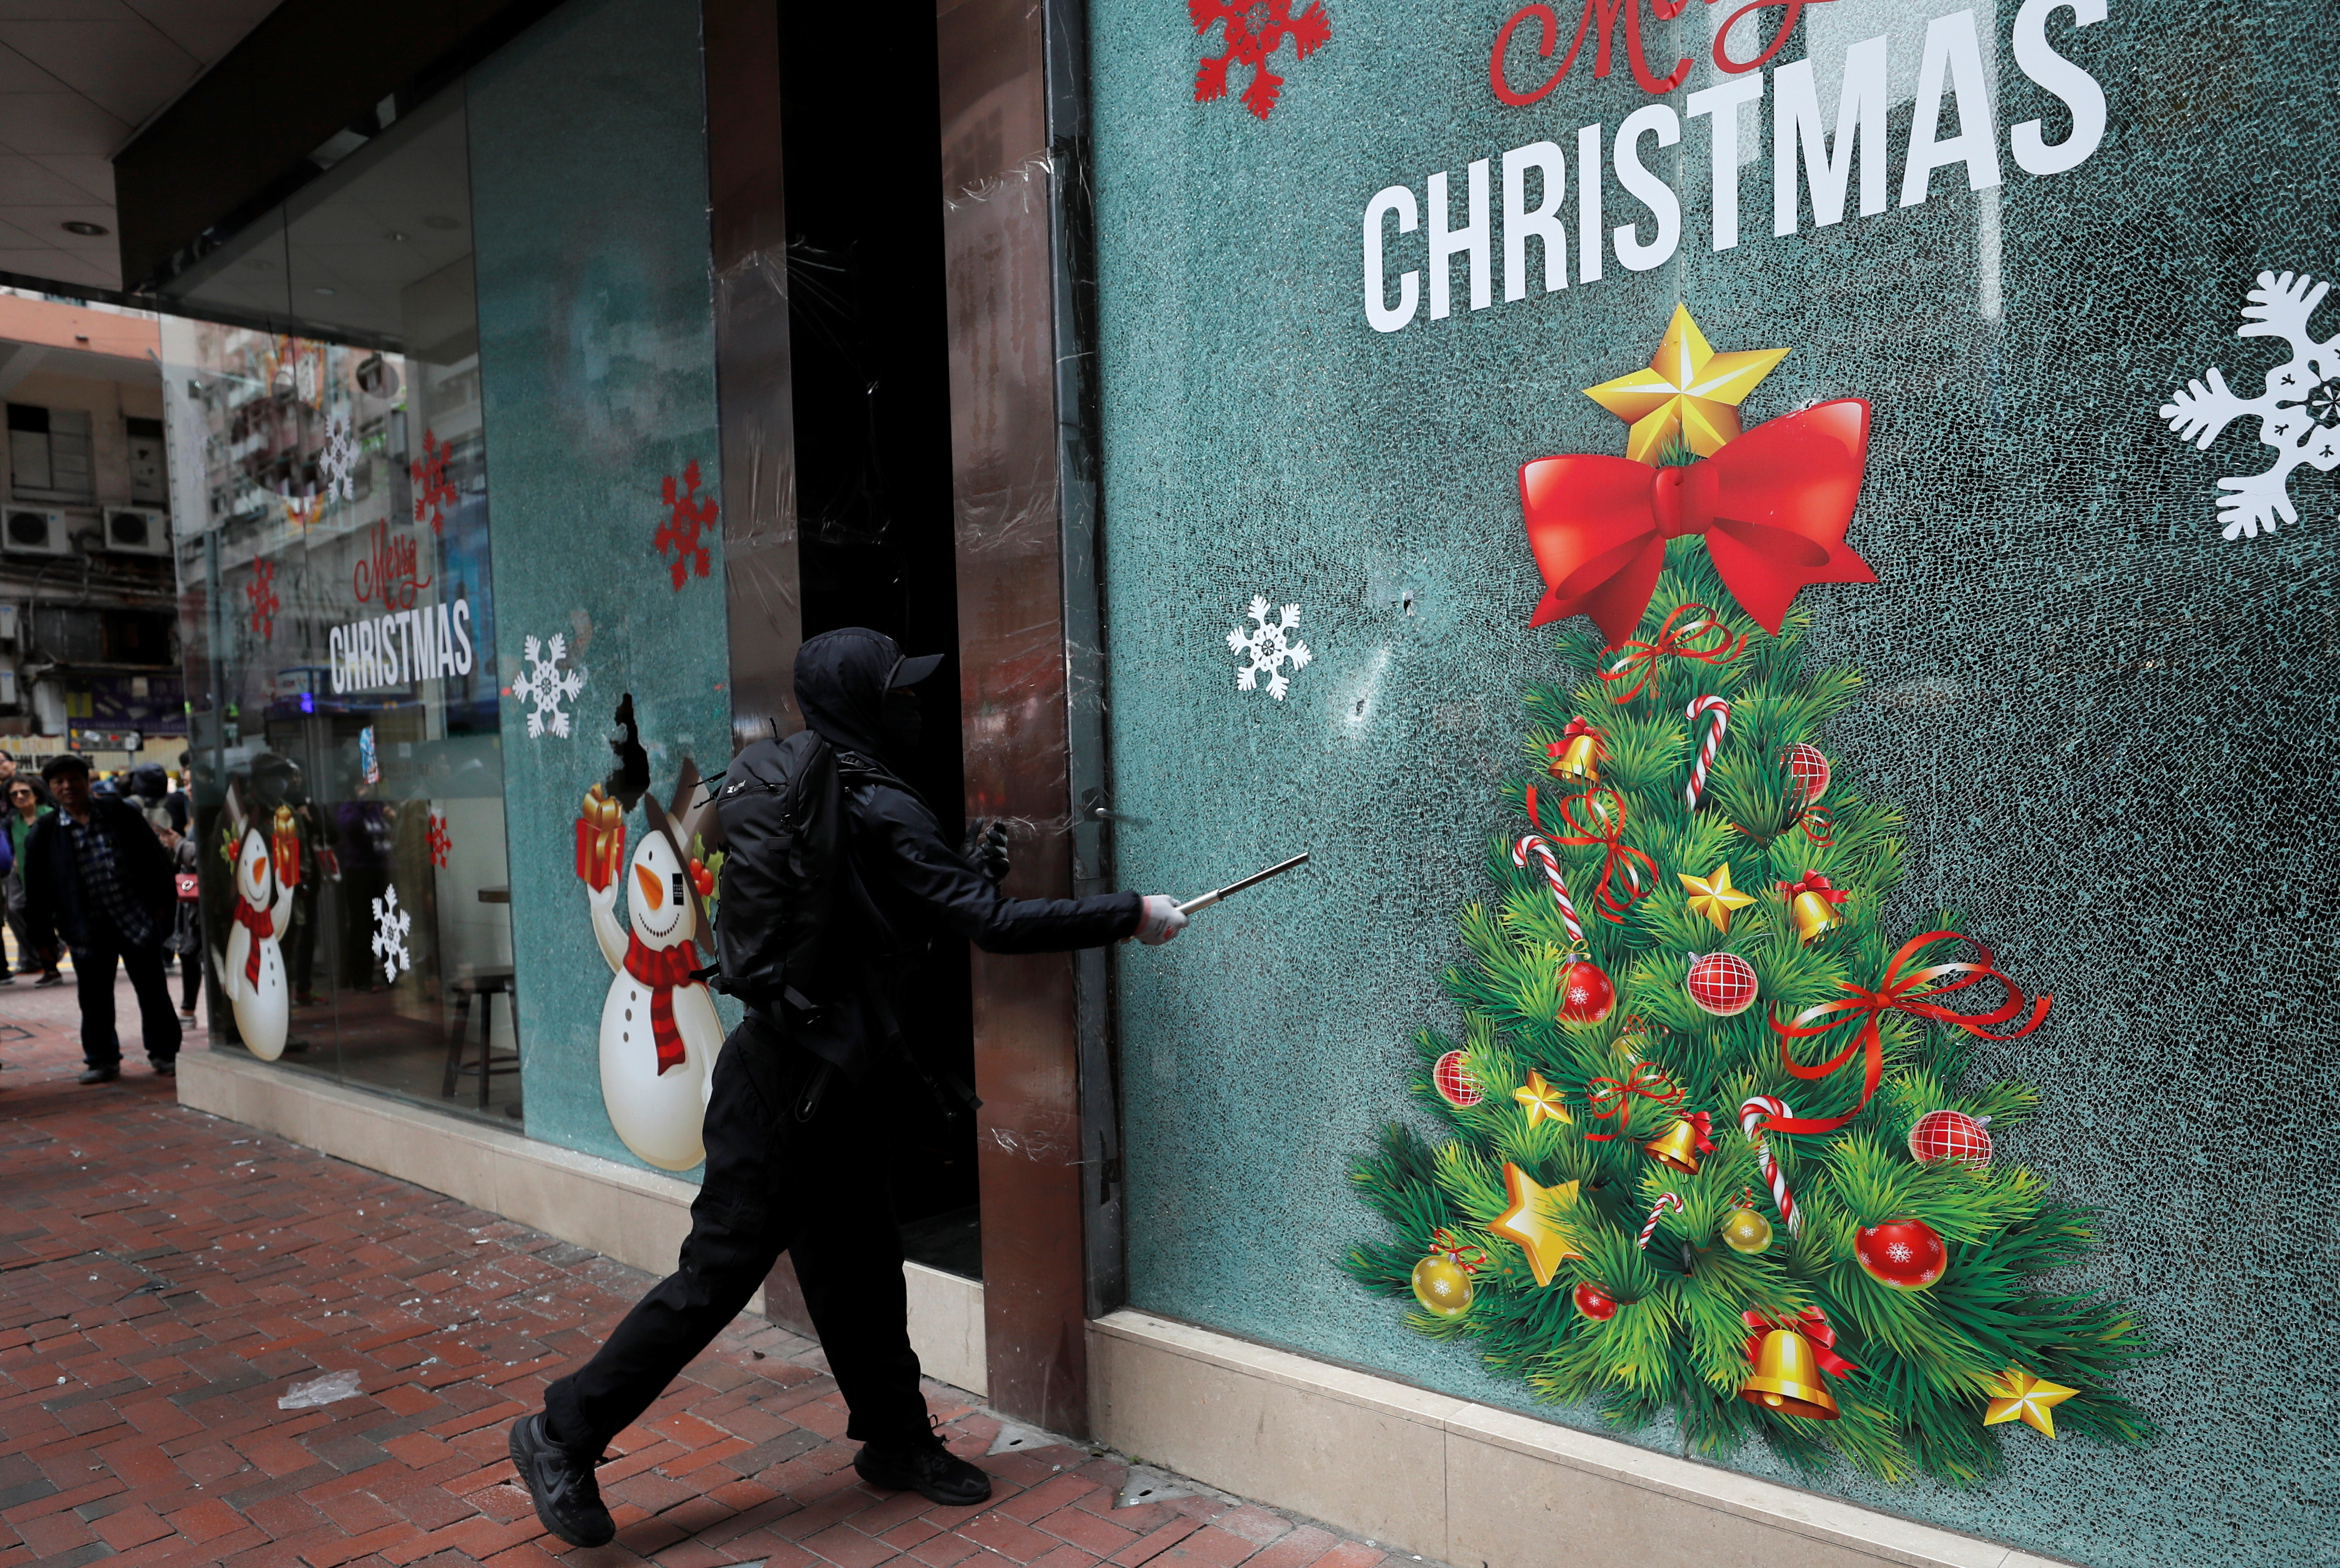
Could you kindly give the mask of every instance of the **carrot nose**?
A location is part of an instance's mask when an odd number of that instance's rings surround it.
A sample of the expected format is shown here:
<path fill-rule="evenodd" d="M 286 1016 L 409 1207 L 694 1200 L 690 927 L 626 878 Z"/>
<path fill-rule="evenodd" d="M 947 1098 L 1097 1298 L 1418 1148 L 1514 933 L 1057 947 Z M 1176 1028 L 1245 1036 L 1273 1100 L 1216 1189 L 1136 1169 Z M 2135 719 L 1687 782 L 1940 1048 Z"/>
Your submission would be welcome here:
<path fill-rule="evenodd" d="M 640 888 L 649 908 L 655 911 L 662 908 L 665 896 L 662 879 L 645 867 L 637 864 L 634 868 Z"/>

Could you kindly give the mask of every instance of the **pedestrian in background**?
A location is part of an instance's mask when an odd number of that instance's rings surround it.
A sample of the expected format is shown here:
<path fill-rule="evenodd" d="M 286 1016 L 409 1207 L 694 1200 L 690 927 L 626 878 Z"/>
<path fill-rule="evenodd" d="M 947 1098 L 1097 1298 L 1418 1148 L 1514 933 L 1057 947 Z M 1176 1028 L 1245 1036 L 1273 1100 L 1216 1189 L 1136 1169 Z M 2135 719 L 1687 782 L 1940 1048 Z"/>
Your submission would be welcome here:
<path fill-rule="evenodd" d="M 78 1082 L 95 1085 L 119 1077 L 121 1049 L 116 1029 L 114 980 L 117 958 L 127 972 L 139 1003 L 144 1047 L 157 1074 L 174 1075 L 182 1034 L 165 978 L 164 941 L 176 924 L 172 859 L 140 811 L 123 801 L 94 797 L 86 759 L 68 753 L 51 759 L 41 770 L 59 809 L 37 821 L 27 839 L 24 863 L 28 921 L 36 940 L 64 939 L 75 963 L 85 1068 Z"/>
<path fill-rule="evenodd" d="M 35 942 L 27 915 L 24 874 L 25 849 L 35 824 L 55 810 L 44 788 L 31 777 L 13 776 L 5 785 L 7 809 L 5 820 L 13 865 L 5 879 L 0 879 L 0 893 L 5 893 L 5 924 L 17 943 L 16 973 L 39 973 L 38 987 L 62 984 L 57 948 Z M 6 973 L 5 963 L 0 961 L 0 973 Z"/>
<path fill-rule="evenodd" d="M 182 968 L 179 1016 L 183 1028 L 195 1021 L 195 1005 L 200 993 L 203 971 L 203 939 L 199 902 L 200 851 L 194 837 L 165 829 L 163 840 L 173 856 L 176 900 L 174 927 L 164 944 L 166 950 L 178 956 Z"/>

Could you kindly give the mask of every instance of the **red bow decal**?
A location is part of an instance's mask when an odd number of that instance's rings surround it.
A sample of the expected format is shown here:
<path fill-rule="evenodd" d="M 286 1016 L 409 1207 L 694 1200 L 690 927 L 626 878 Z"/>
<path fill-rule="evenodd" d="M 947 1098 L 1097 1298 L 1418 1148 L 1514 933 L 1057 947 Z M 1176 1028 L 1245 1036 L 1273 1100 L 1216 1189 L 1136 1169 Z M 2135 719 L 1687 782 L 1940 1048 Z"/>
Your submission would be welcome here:
<path fill-rule="evenodd" d="M 1802 1009 L 1792 1023 L 1769 1020 L 1781 1040 L 1782 1064 L 1788 1073 L 1806 1082 L 1826 1077 L 1846 1065 L 1856 1053 L 1865 1053 L 1864 1081 L 1859 1099 L 1851 1111 L 1832 1118 L 1774 1117 L 1767 1124 L 1770 1130 L 1795 1134 L 1828 1133 L 1848 1124 L 1866 1107 L 1880 1082 L 1882 1049 L 1878 1023 L 1885 1012 L 1897 1011 L 1955 1027 L 1984 1040 L 2003 1041 L 2022 1038 L 2041 1026 L 2052 1000 L 2044 995 L 2032 1000 L 2029 1018 L 2010 1034 L 1992 1034 L 1988 1027 L 2023 1016 L 2026 1001 L 2018 985 L 1996 968 L 1990 949 L 1972 938 L 1942 929 L 1914 937 L 1895 952 L 1880 987 L 1869 991 L 1844 981 L 1849 997 Z M 1832 1058 L 1808 1067 L 1789 1055 L 1787 1041 L 1821 1036 L 1857 1017 L 1863 1023 L 1855 1038 Z M 1942 996 L 1984 981 L 1996 978 L 2005 989 L 2006 1000 L 1996 1009 L 1979 1016 L 1964 1015 L 1922 998 Z M 1903 972 L 1903 966 L 1937 940 L 1964 941 L 1975 950 L 1978 961 L 1942 963 Z M 1945 984 L 1933 983 L 1951 975 L 1962 977 Z"/>
<path fill-rule="evenodd" d="M 1695 1135 L 1696 1152 L 1701 1155 L 1712 1153 L 1716 1147 L 1711 1136 L 1711 1118 L 1709 1112 L 1698 1111 L 1687 1113 L 1677 1112 L 1678 1119 L 1691 1127 Z"/>
<path fill-rule="evenodd" d="M 1816 1306 L 1806 1309 L 1802 1315 L 1770 1315 L 1752 1309 L 1742 1314 L 1742 1323 L 1753 1332 L 1746 1342 L 1746 1351 L 1750 1365 L 1758 1361 L 1762 1335 L 1775 1328 L 1792 1330 L 1804 1335 L 1814 1346 L 1815 1359 L 1821 1370 L 1831 1376 L 1841 1377 L 1861 1369 L 1833 1351 L 1837 1333 L 1828 1322 L 1823 1310 Z"/>
<path fill-rule="evenodd" d="M 1606 853 L 1593 896 L 1601 918 L 1621 924 L 1630 904 L 1654 891 L 1657 867 L 1647 854 L 1621 842 L 1626 819 L 1623 796 L 1605 784 L 1562 799 L 1560 812 L 1571 833 L 1558 836 L 1540 819 L 1537 786 L 1526 786 L 1525 803 L 1528 817 L 1540 832 L 1554 838 L 1555 842 L 1573 847 L 1604 846 Z M 1595 825 L 1589 827 L 1579 821 L 1575 809 L 1581 803 L 1594 814 Z M 1611 884 L 1621 865 L 1626 890 L 1621 901 Z M 1637 865 L 1647 869 L 1648 882 Z"/>
<path fill-rule="evenodd" d="M 1800 588 L 1811 583 L 1878 581 L 1870 567 L 1841 541 L 1862 482 L 1869 416 L 1866 401 L 1846 398 L 1757 425 L 1710 457 L 1684 466 L 1658 467 L 1621 458 L 1579 455 L 1542 458 L 1522 466 L 1520 480 L 1528 541 L 1549 589 L 1530 622 L 1538 626 L 1581 612 L 1591 617 L 1614 647 L 1632 635 L 1654 591 L 1668 539 L 1701 534 L 1719 574 L 1739 604 L 1773 636 Z"/>
<path fill-rule="evenodd" d="M 1620 704 L 1633 700 L 1658 675 L 1662 659 L 1677 657 L 1713 666 L 1732 661 L 1745 647 L 1746 634 L 1733 634 L 1708 606 L 1691 602 L 1676 609 L 1665 620 L 1653 642 L 1629 641 L 1612 645 L 1611 652 L 1621 655 L 1598 672 L 1604 682 L 1634 678 L 1633 687 L 1611 699 Z M 1687 616 L 1695 617 L 1677 630 L 1677 623 Z"/>
<path fill-rule="evenodd" d="M 1630 1135 L 1634 1097 L 1651 1100 L 1655 1107 L 1664 1109 L 1678 1108 L 1686 1097 L 1683 1089 L 1673 1084 L 1663 1071 L 1649 1062 L 1638 1062 L 1626 1078 L 1596 1077 L 1588 1084 L 1587 1096 L 1594 1116 L 1618 1119 L 1615 1132 L 1586 1133 L 1587 1141 L 1610 1141 Z"/>
<path fill-rule="evenodd" d="M 1809 870 L 1795 883 L 1781 883 L 1777 886 L 1783 898 L 1791 902 L 1797 895 L 1808 892 L 1814 893 L 1832 906 L 1841 906 L 1849 899 L 1849 890 L 1833 888 L 1829 878 L 1816 871 Z"/>

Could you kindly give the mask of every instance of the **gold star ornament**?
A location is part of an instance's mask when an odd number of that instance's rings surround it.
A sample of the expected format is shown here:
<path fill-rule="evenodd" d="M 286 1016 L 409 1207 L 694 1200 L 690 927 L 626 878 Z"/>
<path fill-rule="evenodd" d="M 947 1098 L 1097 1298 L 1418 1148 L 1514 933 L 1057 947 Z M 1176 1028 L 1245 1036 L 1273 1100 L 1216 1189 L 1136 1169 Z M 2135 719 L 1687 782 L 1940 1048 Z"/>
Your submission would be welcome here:
<path fill-rule="evenodd" d="M 1757 902 L 1753 897 L 1739 891 L 1732 885 L 1730 866 L 1727 862 L 1706 878 L 1682 873 L 1677 874 L 1685 890 L 1687 906 L 1691 913 L 1707 917 L 1720 932 L 1728 934 L 1733 911 Z"/>
<path fill-rule="evenodd" d="M 1550 1285 L 1562 1261 L 1584 1256 L 1572 1244 L 1569 1235 L 1552 1224 L 1547 1212 L 1553 1206 L 1573 1207 L 1580 1186 L 1574 1180 L 1551 1188 L 1540 1187 L 1515 1165 L 1507 1163 L 1502 1169 L 1509 1207 L 1493 1222 L 1492 1230 L 1522 1246 L 1539 1288 Z"/>
<path fill-rule="evenodd" d="M 1992 1386 L 1983 1424 L 1988 1426 L 2018 1419 L 2051 1439 L 2055 1436 L 2052 1407 L 2075 1395 L 2079 1391 L 2048 1381 L 2011 1365 Z"/>
<path fill-rule="evenodd" d="M 1566 1108 L 1560 1092 L 1541 1076 L 1540 1071 L 1532 1071 L 1527 1084 L 1513 1091 L 1512 1097 L 1525 1110 L 1528 1126 L 1532 1128 L 1546 1120 L 1572 1126 L 1572 1117 Z"/>
<path fill-rule="evenodd" d="M 1789 352 L 1787 348 L 1718 352 L 1712 349 L 1684 306 L 1679 304 L 1650 367 L 1585 390 L 1587 395 L 1631 425 L 1626 458 L 1653 463 L 1679 434 L 1699 457 L 1710 457 L 1742 432 L 1737 408 Z"/>

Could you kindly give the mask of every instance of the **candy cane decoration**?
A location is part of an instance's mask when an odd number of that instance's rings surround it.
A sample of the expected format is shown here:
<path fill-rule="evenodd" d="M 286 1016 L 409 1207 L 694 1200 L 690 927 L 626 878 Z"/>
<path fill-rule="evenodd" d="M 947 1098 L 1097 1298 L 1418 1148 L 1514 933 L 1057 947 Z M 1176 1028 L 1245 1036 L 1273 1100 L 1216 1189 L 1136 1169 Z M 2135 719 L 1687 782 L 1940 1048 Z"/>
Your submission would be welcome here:
<path fill-rule="evenodd" d="M 1558 904 L 1573 948 L 1589 949 L 1581 922 L 1566 888 L 1554 849 L 1540 834 L 1522 837 L 1512 847 L 1512 857 L 1515 867 L 1525 868 L 1531 852 L 1534 855 Z"/>
<path fill-rule="evenodd" d="M 1661 1194 L 1638 1237 L 1637 1245 L 1645 1251 L 1660 1222 L 1661 1216 L 1670 1209 L 1680 1213 L 1686 1206 L 1678 1195 L 1670 1191 Z"/>
<path fill-rule="evenodd" d="M 1740 1110 L 1741 1130 L 1753 1146 L 1760 1170 L 1770 1187 L 1775 1206 L 1792 1236 L 1800 1234 L 1801 1218 L 1762 1130 L 1769 1120 L 1790 1118 L 1792 1112 L 1784 1101 L 1775 1097 L 1756 1095 L 1743 1101 Z"/>
<path fill-rule="evenodd" d="M 1694 729 L 1701 715 L 1711 714 L 1713 723 L 1692 762 L 1685 792 L 1686 807 L 1695 809 L 1721 738 L 1728 726 L 1730 705 L 1725 699 L 1711 694 L 1696 698 L 1686 711 Z"/>

